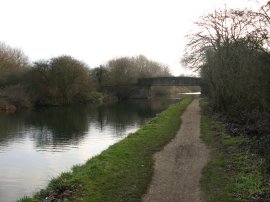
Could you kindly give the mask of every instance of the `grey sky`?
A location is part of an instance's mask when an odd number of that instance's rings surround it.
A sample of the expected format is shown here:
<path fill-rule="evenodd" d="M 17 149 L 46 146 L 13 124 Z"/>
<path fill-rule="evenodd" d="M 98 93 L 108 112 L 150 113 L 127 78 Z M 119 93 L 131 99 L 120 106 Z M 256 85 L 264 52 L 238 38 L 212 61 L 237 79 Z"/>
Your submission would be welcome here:
<path fill-rule="evenodd" d="M 185 36 L 192 28 L 192 22 L 202 15 L 216 8 L 223 7 L 226 3 L 228 7 L 248 7 L 256 1 L 240 0 L 190 0 L 186 1 L 176 0 L 22 0 L 0 0 L 1 9 L 0 14 L 0 41 L 6 42 L 9 45 L 20 48 L 28 55 L 31 61 L 53 57 L 64 54 L 70 55 L 85 62 L 92 68 L 104 63 L 110 59 L 123 56 L 133 56 L 142 54 L 151 59 L 163 63 L 168 64 L 173 74 L 177 75 L 190 73 L 181 67 L 180 60 L 183 53 L 185 42 Z"/>

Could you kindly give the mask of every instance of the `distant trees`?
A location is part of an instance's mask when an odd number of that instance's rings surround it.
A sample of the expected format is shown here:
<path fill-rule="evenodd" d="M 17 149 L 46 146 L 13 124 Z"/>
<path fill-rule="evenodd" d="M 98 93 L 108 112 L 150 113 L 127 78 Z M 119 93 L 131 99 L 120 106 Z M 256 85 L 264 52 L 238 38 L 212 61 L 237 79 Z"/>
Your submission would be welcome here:
<path fill-rule="evenodd" d="M 91 94 L 95 89 L 95 85 L 92 78 L 90 71 L 87 66 L 83 63 L 69 56 L 61 56 L 45 61 L 40 61 L 35 63 L 31 71 L 31 76 L 32 80 L 31 87 L 31 91 L 36 103 L 43 105 L 60 105 L 73 103 L 78 102 L 83 102 L 91 100 Z"/>
<path fill-rule="evenodd" d="M 91 71 L 92 76 L 94 80 L 97 84 L 97 90 L 100 91 L 102 90 L 102 87 L 106 81 L 108 77 L 108 70 L 102 65 L 100 65 L 100 66 L 93 69 Z"/>
<path fill-rule="evenodd" d="M 2 86 L 2 88 L 7 85 L 13 85 L 18 83 L 18 80 L 20 80 L 22 75 L 27 69 L 29 67 L 29 63 L 28 58 L 20 49 L 13 48 L 9 46 L 4 43 L 0 42 L 0 89 Z"/>
<path fill-rule="evenodd" d="M 170 70 L 169 70 L 168 66 L 148 59 L 144 56 L 143 55 L 139 55 L 139 56 L 133 58 L 135 65 L 138 70 L 138 78 L 155 77 L 167 76 L 171 76 Z"/>
<path fill-rule="evenodd" d="M 13 109 L 27 108 L 33 105 L 63 105 L 81 102 L 95 101 L 99 102 L 103 100 L 102 87 L 107 85 L 116 86 L 124 86 L 117 89 L 117 95 L 120 98 L 126 97 L 130 89 L 131 84 L 136 83 L 138 78 L 170 75 L 169 71 L 167 67 L 154 61 L 148 60 L 145 56 L 131 57 L 124 57 L 108 61 L 106 65 L 91 69 L 84 63 L 70 56 L 61 56 L 45 60 L 41 60 L 30 64 L 26 55 L 20 50 L 9 46 L 0 42 L 0 109 L 13 105 Z M 110 100 L 116 100 L 115 97 L 106 97 Z M 96 93 L 97 90 L 102 93 Z"/>
<path fill-rule="evenodd" d="M 121 99 L 123 98 L 127 98 L 129 94 L 133 87 L 132 84 L 135 84 L 139 78 L 152 77 L 167 76 L 171 75 L 167 66 L 154 61 L 149 60 L 144 55 L 140 55 L 136 57 L 123 57 L 111 60 L 105 65 L 105 67 L 107 74 L 106 81 L 103 85 L 113 86 L 117 87 L 117 93 L 116 91 L 117 96 Z"/>
<path fill-rule="evenodd" d="M 33 65 L 29 64 L 27 56 L 20 50 L 15 48 L 12 48 L 3 43 L 0 43 L 0 100 L 3 110 L 7 106 L 14 105 L 17 109 L 24 108 L 29 108 L 31 104 L 36 105 L 61 105 L 79 102 L 85 102 L 93 99 L 92 94 L 95 89 L 95 84 L 93 80 L 89 69 L 87 65 L 69 56 L 62 56 L 34 63 Z"/>
<path fill-rule="evenodd" d="M 144 56 L 140 55 L 136 57 L 124 57 L 116 59 L 111 60 L 107 63 L 106 68 L 108 72 L 108 83 L 112 85 L 122 85 L 133 84 L 137 82 L 138 78 L 152 77 L 167 76 L 171 75 L 169 70 L 167 66 L 154 61 L 152 61 L 148 59 Z"/>
<path fill-rule="evenodd" d="M 28 95 L 25 89 L 25 85 L 24 78 L 26 74 L 29 69 L 29 64 L 27 56 L 20 50 L 9 46 L 4 43 L 0 42 L 0 104 L 2 103 L 3 109 L 6 106 L 10 106 L 10 104 L 15 105 L 13 108 L 28 108 L 31 104 Z"/>

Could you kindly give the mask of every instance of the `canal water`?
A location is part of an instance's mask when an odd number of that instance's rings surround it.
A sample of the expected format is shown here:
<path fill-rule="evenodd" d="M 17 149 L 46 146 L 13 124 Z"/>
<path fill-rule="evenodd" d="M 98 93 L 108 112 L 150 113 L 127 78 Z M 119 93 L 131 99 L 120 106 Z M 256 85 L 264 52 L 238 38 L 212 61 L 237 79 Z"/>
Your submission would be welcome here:
<path fill-rule="evenodd" d="M 65 171 L 69 171 L 73 165 L 81 164 L 91 157 L 99 153 L 138 129 L 144 124 L 148 122 L 155 114 L 163 110 L 173 103 L 179 102 L 179 100 L 173 99 L 157 99 L 153 100 L 136 100 L 101 106 L 84 105 L 78 106 L 43 108 L 12 114 L 8 114 L 0 113 L 0 202 L 12 202 L 17 200 L 22 197 L 31 195 L 47 185 L 50 179 Z"/>

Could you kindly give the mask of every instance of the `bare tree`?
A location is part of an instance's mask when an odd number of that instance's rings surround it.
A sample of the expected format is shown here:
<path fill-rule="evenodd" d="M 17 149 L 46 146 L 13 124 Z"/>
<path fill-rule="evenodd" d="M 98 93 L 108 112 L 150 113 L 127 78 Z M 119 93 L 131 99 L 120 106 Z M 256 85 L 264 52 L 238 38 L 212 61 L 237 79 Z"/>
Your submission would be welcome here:
<path fill-rule="evenodd" d="M 206 89 L 215 109 L 228 112 L 247 111 L 253 108 L 264 108 L 268 105 L 266 103 L 267 91 L 264 89 L 268 89 L 266 82 L 269 74 L 268 60 L 269 54 L 269 42 L 270 34 L 269 30 L 270 26 L 269 21 L 269 2 L 257 11 L 245 9 L 241 10 L 233 9 L 229 9 L 217 10 L 205 16 L 202 16 L 196 24 L 197 28 L 195 33 L 188 36 L 189 40 L 182 63 L 188 67 L 196 70 L 200 70 L 204 83 Z M 246 91 L 253 92 L 253 94 L 247 94 Z"/>
<path fill-rule="evenodd" d="M 205 16 L 202 16 L 195 24 L 197 27 L 195 32 L 187 37 L 189 42 L 186 47 L 185 54 L 181 62 L 187 67 L 194 69 L 200 69 L 201 65 L 205 63 L 207 57 L 206 55 L 210 48 L 211 50 L 216 52 L 220 50 L 221 47 L 227 44 L 236 42 L 242 39 L 248 40 L 254 44 L 258 48 L 262 48 L 262 45 L 265 45 L 269 43 L 269 30 L 270 24 L 267 19 L 267 12 L 266 7 L 262 7 L 260 11 L 256 12 L 246 9 L 242 10 L 232 9 L 217 10 Z M 266 14 L 262 13 L 266 12 Z"/>
<path fill-rule="evenodd" d="M 13 84 L 18 82 L 13 80 L 18 80 L 19 75 L 24 71 L 26 70 L 29 65 L 28 57 L 19 49 L 13 48 L 9 46 L 4 43 L 0 42 L 0 87 L 2 86 Z"/>
<path fill-rule="evenodd" d="M 165 76 L 169 76 L 170 74 L 169 70 L 167 66 L 157 62 L 147 59 L 144 55 L 140 55 L 136 57 L 124 57 L 108 61 L 107 67 L 109 74 L 110 83 L 113 85 L 125 85 L 129 84 L 136 83 L 138 78 L 153 77 Z"/>

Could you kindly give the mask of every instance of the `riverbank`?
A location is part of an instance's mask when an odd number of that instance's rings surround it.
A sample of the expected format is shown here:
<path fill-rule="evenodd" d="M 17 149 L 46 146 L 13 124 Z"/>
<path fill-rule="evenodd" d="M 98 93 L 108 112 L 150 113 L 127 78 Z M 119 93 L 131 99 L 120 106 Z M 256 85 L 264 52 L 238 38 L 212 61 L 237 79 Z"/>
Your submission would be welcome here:
<path fill-rule="evenodd" d="M 270 181 L 269 176 L 266 176 L 265 164 L 265 160 L 250 149 L 250 142 L 251 140 L 244 136 L 232 136 L 226 129 L 226 123 L 221 122 L 216 114 L 214 114 L 207 109 L 207 104 L 203 101 L 201 103 L 202 111 L 201 122 L 202 138 L 209 147 L 211 151 L 211 159 L 203 170 L 202 177 L 200 181 L 201 188 L 204 192 L 204 200 L 210 202 L 227 202 L 240 201 L 265 202 L 270 201 L 270 189 L 269 185 Z"/>
<path fill-rule="evenodd" d="M 175 135 L 180 126 L 181 120 L 181 115 L 187 106 L 192 100 L 192 98 L 185 98 L 178 105 L 173 105 L 163 112 L 159 114 L 149 123 L 135 133 L 130 135 L 126 138 L 95 157 L 87 161 L 86 164 L 79 166 L 74 166 L 71 172 L 65 173 L 51 181 L 46 189 L 41 191 L 31 198 L 26 198 L 19 200 L 23 202 L 38 201 L 46 200 L 47 201 L 61 200 L 80 201 L 140 201 L 142 196 L 146 191 L 148 184 L 150 183 L 153 172 L 153 162 L 152 155 L 163 148 Z"/>
<path fill-rule="evenodd" d="M 13 100 L 9 98 L 3 97 L 1 97 L 1 91 L 0 93 L 0 112 L 7 113 L 12 113 L 19 112 L 33 108 L 44 107 L 56 107 L 73 105 L 88 104 L 86 103 L 95 104 L 109 104 L 118 102 L 119 100 L 116 96 L 105 93 L 96 92 L 92 93 L 91 98 L 89 98 L 89 100 L 81 102 L 64 104 L 54 103 L 47 104 L 33 103 L 27 100 L 27 103 L 25 99 L 19 100 Z"/>

